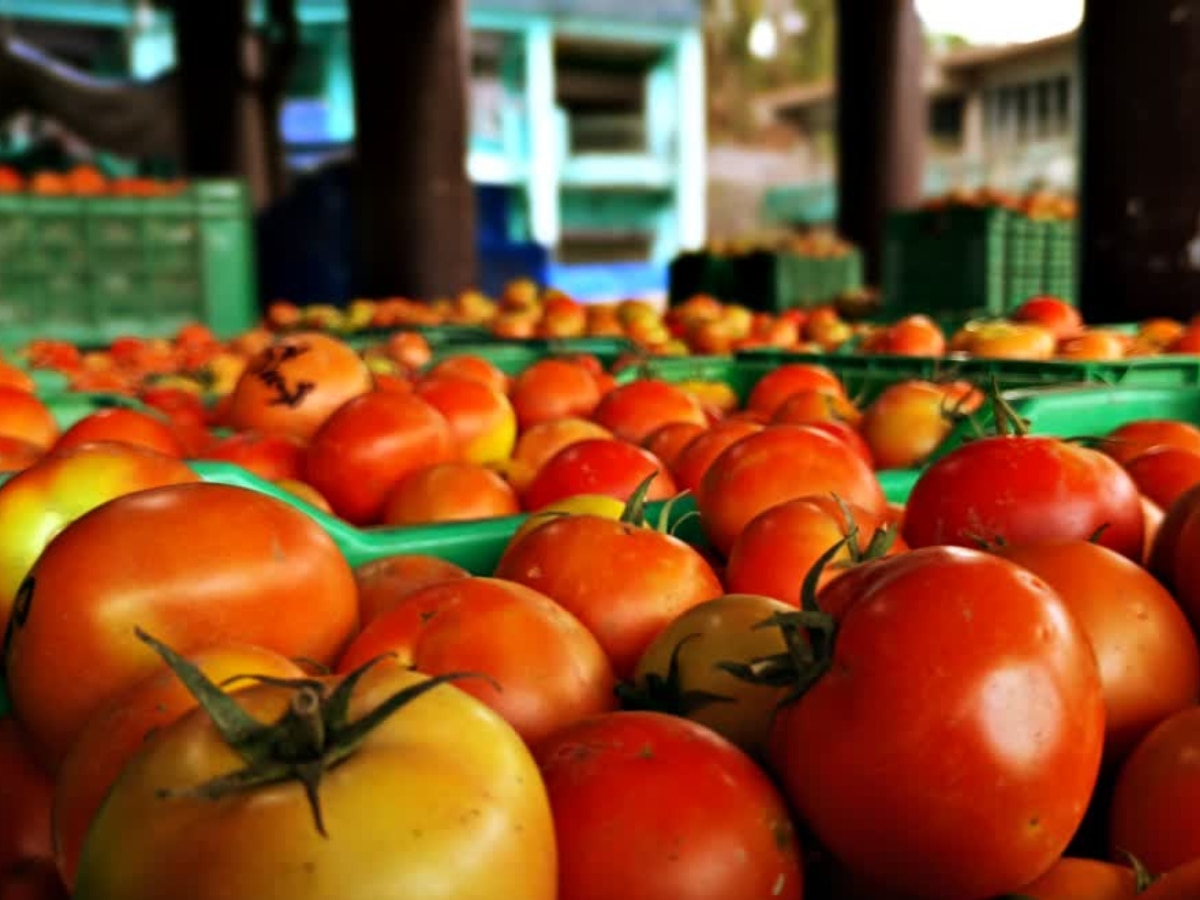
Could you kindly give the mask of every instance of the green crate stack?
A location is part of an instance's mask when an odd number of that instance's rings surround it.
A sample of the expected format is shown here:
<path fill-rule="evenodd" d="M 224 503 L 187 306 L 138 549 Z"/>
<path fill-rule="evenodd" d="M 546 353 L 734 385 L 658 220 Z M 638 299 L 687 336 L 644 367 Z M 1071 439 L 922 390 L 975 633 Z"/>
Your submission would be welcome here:
<path fill-rule="evenodd" d="M 1046 223 L 1047 236 L 1046 247 L 1046 292 L 1050 294 L 1072 302 L 1077 302 L 1078 294 L 1077 264 L 1076 259 L 1078 236 L 1078 228 L 1075 222 L 1055 222 Z"/>
<path fill-rule="evenodd" d="M 1015 309 L 1029 299 L 1045 292 L 1046 284 L 1046 256 L 1047 236 L 1046 223 L 1035 221 L 1021 215 L 1008 215 L 1007 220 L 1008 233 L 1006 237 L 1005 256 L 1006 291 L 1007 296 L 1006 310 Z"/>
<path fill-rule="evenodd" d="M 188 322 L 202 321 L 225 337 L 252 327 L 257 317 L 251 212 L 245 188 L 235 181 L 199 182 L 182 195 L 152 198 L 0 196 L 0 339 L 16 345 L 38 337 L 58 338 L 85 345 L 102 345 L 121 335 L 168 336 Z"/>
<path fill-rule="evenodd" d="M 670 269 L 670 303 L 675 306 L 700 293 L 711 295 L 724 302 L 736 302 L 755 310 L 776 313 L 796 308 L 809 308 L 830 302 L 841 294 L 862 288 L 863 282 L 863 263 L 861 253 L 855 249 L 839 257 L 819 258 L 790 253 L 758 251 L 727 258 L 705 253 L 689 253 L 676 258 Z"/>

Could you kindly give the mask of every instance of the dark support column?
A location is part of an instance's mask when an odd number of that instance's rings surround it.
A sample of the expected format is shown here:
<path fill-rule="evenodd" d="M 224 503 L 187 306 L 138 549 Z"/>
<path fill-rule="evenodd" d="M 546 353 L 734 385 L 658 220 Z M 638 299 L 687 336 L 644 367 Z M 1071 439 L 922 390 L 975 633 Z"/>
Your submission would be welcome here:
<path fill-rule="evenodd" d="M 474 198 L 466 170 L 468 142 L 467 108 L 468 52 L 465 0 L 424 0 L 400 4 L 366 0 L 350 0 L 350 28 L 355 82 L 357 141 L 355 199 L 356 242 L 359 248 L 359 292 L 366 296 L 402 295 L 422 299 L 448 295 L 475 285 Z M 401 28 L 394 25 L 398 14 L 406 21 Z"/>
<path fill-rule="evenodd" d="M 1081 299 L 1085 319 L 1096 322 L 1134 321 L 1153 316 L 1189 317 L 1200 312 L 1200 106 L 1196 102 L 1196 87 L 1200 82 L 1200 3 L 1195 0 L 1142 0 L 1136 3 L 1089 0 L 1080 43 L 1082 76 L 1082 178 Z"/>
<path fill-rule="evenodd" d="M 192 176 L 227 177 L 237 173 L 239 154 L 238 137 L 242 42 L 247 13 L 245 0 L 182 0 L 173 5 L 183 132 L 183 154 L 185 169 Z"/>
<path fill-rule="evenodd" d="M 863 247 L 866 257 L 868 281 L 877 285 L 881 281 L 884 222 L 887 211 L 916 205 L 921 198 L 927 114 L 927 104 L 923 86 L 924 39 L 914 0 L 838 0 L 837 128 L 839 231 Z"/>

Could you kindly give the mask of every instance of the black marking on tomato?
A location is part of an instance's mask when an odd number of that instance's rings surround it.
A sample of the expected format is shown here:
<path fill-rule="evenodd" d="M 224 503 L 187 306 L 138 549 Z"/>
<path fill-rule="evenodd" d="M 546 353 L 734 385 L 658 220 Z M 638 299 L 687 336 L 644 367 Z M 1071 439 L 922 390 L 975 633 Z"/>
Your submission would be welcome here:
<path fill-rule="evenodd" d="M 267 348 L 263 354 L 261 362 L 252 373 L 265 385 L 273 390 L 275 395 L 268 405 L 296 408 L 317 385 L 313 381 L 300 381 L 290 384 L 279 369 L 283 363 L 301 356 L 309 352 L 310 348 L 307 344 L 299 343 Z"/>

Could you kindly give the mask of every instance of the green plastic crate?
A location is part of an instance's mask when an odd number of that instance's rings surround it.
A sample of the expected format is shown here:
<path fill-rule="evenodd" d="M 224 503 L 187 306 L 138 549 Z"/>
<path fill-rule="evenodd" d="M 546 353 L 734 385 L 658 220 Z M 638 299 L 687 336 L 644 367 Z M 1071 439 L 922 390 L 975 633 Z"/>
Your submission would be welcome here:
<path fill-rule="evenodd" d="M 830 302 L 841 294 L 862 288 L 863 282 L 863 263 L 860 251 L 854 249 L 841 257 L 817 258 L 784 252 L 779 253 L 760 251 L 734 256 L 721 256 L 704 253 L 690 253 L 679 256 L 671 263 L 669 294 L 671 305 L 677 305 L 698 294 L 706 294 L 728 303 L 738 303 L 759 311 L 780 312 L 795 308 L 808 308 Z"/>

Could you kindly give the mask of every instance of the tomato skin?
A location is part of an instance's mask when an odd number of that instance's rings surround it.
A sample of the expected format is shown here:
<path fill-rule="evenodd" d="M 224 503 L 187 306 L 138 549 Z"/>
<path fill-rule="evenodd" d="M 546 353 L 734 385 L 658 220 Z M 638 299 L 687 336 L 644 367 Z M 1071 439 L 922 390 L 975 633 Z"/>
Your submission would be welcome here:
<path fill-rule="evenodd" d="M 867 409 L 862 422 L 862 433 L 879 469 L 911 468 L 924 462 L 941 444 L 953 427 L 950 418 L 954 405 L 939 386 L 923 381 L 899 382 L 885 389 Z"/>
<path fill-rule="evenodd" d="M 727 448 L 743 438 L 763 430 L 763 424 L 740 420 L 726 420 L 714 426 L 692 440 L 681 452 L 672 471 L 680 490 L 696 491 L 712 462 Z"/>
<path fill-rule="evenodd" d="M 426 378 L 435 378 L 450 377 L 475 380 L 503 393 L 510 391 L 510 381 L 507 375 L 491 362 L 481 357 L 468 354 L 460 354 L 445 357 L 433 365 L 426 374 Z"/>
<path fill-rule="evenodd" d="M 407 595 L 428 586 L 451 580 L 469 577 L 470 572 L 438 557 L 419 554 L 403 554 L 376 559 L 355 568 L 353 573 L 358 593 L 360 622 L 365 627 Z"/>
<path fill-rule="evenodd" d="M 568 445 L 543 465 L 524 494 L 523 500 L 527 509 L 540 509 L 554 502 L 579 494 L 605 494 L 625 501 L 651 473 L 658 473 L 651 483 L 647 496 L 650 501 L 667 499 L 678 493 L 673 479 L 662 463 L 646 450 L 624 441 L 605 439 L 588 439 Z"/>
<path fill-rule="evenodd" d="M 1102 446 L 1103 451 L 1123 465 L 1151 448 L 1162 445 L 1175 447 L 1200 453 L 1200 428 L 1188 423 L 1171 420 L 1148 419 L 1129 423 L 1111 432 Z"/>
<path fill-rule="evenodd" d="M 1200 652 L 1185 615 L 1168 592 L 1145 569 L 1108 549 L 1085 541 L 1050 541 L 1000 547 L 993 552 L 1036 574 L 1057 591 L 1086 632 L 1097 658 L 1106 705 L 1105 763 L 1110 766 L 1124 758 L 1152 727 L 1178 710 L 1194 705 L 1200 697 Z"/>
<path fill-rule="evenodd" d="M 0 473 L 21 471 L 41 459 L 45 451 L 36 445 L 22 439 L 0 435 Z"/>
<path fill-rule="evenodd" d="M 769 416 L 773 415 L 790 396 L 802 390 L 823 390 L 844 396 L 844 387 L 836 375 L 824 366 L 801 363 L 793 363 L 780 366 L 760 379 L 752 390 L 746 404 L 748 409 L 762 412 Z"/>
<path fill-rule="evenodd" d="M 851 449 L 871 468 L 877 468 L 871 449 L 858 429 L 840 421 L 812 422 L 807 426 L 830 435 L 845 444 Z"/>
<path fill-rule="evenodd" d="M 848 446 L 827 434 L 802 426 L 777 425 L 746 437 L 724 450 L 710 466 L 699 487 L 696 497 L 705 532 L 716 548 L 727 555 L 736 538 L 751 520 L 771 506 L 808 495 L 833 493 L 875 515 L 881 515 L 886 508 L 886 501 L 876 476 Z"/>
<path fill-rule="evenodd" d="M 197 482 L 199 477 L 180 460 L 130 445 L 102 443 L 49 454 L 0 486 L 0 572 L 0 625 L 6 625 L 13 601 L 22 581 L 50 540 L 68 524 L 93 509 L 119 496 L 164 485 Z"/>
<path fill-rule="evenodd" d="M 47 451 L 59 437 L 60 429 L 53 415 L 41 400 L 27 391 L 12 387 L 0 386 L 0 435 L 24 440 Z"/>
<path fill-rule="evenodd" d="M 338 515 L 355 525 L 377 524 L 383 515 L 388 494 L 404 476 L 421 468 L 456 458 L 458 453 L 448 421 L 432 406 L 417 396 L 375 392 L 355 398 L 332 414 L 312 439 L 305 457 L 305 479 L 325 497 Z"/>
<path fill-rule="evenodd" d="M 656 379 L 642 379 L 615 388 L 604 395 L 593 414 L 592 419 L 619 438 L 638 445 L 659 427 L 674 422 L 689 422 L 706 427 L 708 422 L 701 404 L 690 394 L 676 386 Z"/>
<path fill-rule="evenodd" d="M 483 680 L 462 681 L 459 688 L 496 711 L 530 744 L 575 720 L 615 709 L 614 676 L 603 650 L 589 631 L 572 615 L 544 594 L 518 584 L 490 578 L 467 578 L 426 587 L 404 597 L 353 640 L 335 669 L 346 674 L 383 653 L 395 653 L 399 662 L 431 676 L 469 670 L 490 676 L 500 687 Z"/>
<path fill-rule="evenodd" d="M 1023 887 L 1016 893 L 1031 900 L 1134 900 L 1138 896 L 1135 872 L 1129 867 L 1091 859 L 1064 857 L 1054 864 L 1052 868 L 1033 882 Z"/>
<path fill-rule="evenodd" d="M 484 466 L 467 462 L 445 462 L 419 469 L 404 476 L 388 493 L 382 518 L 384 525 L 407 525 L 437 522 L 478 520 L 520 514 L 520 505 L 514 491 L 502 477 Z"/>
<path fill-rule="evenodd" d="M 665 425 L 651 433 L 643 443 L 643 447 L 666 465 L 668 472 L 672 472 L 679 455 L 694 438 L 708 430 L 703 426 L 688 422 L 678 422 Z"/>
<path fill-rule="evenodd" d="M 202 712 L 194 711 L 157 735 L 131 760 L 101 809 L 83 847 L 75 893 L 76 900 L 160 900 L 164 884 L 186 885 L 190 900 L 233 900 L 345 898 L 351 892 L 391 900 L 555 900 L 556 856 L 549 805 L 532 756 L 512 729 L 482 704 L 452 686 L 442 684 L 387 719 L 355 754 L 323 778 L 320 796 L 328 840 L 317 832 L 301 786 L 291 781 L 213 801 L 178 795 L 164 802 L 159 789 L 189 789 L 243 765 Z M 352 695 L 351 718 L 357 720 L 399 690 L 424 678 L 385 660 L 369 672 Z M 256 687 L 238 694 L 238 703 L 261 721 L 273 721 L 287 705 L 292 692 L 272 687 Z M 157 827 L 145 829 L 151 815 Z"/>
<path fill-rule="evenodd" d="M 651 712 L 622 712 L 590 718 L 565 728 L 538 745 L 536 754 L 553 808 L 560 859 L 558 900 L 748 900 L 768 897 L 803 898 L 803 878 L 798 847 L 784 803 L 766 776 L 740 751 L 711 731 L 685 720 Z"/>
<path fill-rule="evenodd" d="M 71 900 L 59 877 L 52 861 L 48 859 L 30 859 L 7 869 L 0 869 L 0 900 Z"/>
<path fill-rule="evenodd" d="M 1200 859 L 1196 859 L 1167 872 L 1144 892 L 1138 896 L 1139 900 L 1191 900 L 1200 895 Z"/>
<path fill-rule="evenodd" d="M 90 823 L 125 764 L 154 732 L 168 725 L 196 706 L 196 701 L 174 674 L 163 668 L 116 697 L 91 717 L 73 744 L 57 774 L 54 787 L 54 854 L 60 875 L 68 888 L 73 886 L 79 855 Z M 253 646 L 232 644 L 211 647 L 192 655 L 190 660 L 216 684 L 240 675 L 261 675 L 298 679 L 306 674 L 299 666 L 276 653 Z M 231 691 L 245 688 L 253 683 L 249 680 L 229 686 Z"/>
<path fill-rule="evenodd" d="M 1131 478 L 1112 459 L 1094 451 L 1052 438 L 1035 436 L 988 437 L 961 446 L 933 463 L 919 478 L 907 502 L 903 536 L 912 548 L 946 544 L 971 547 L 1001 539 L 1008 543 L 1026 543 L 1046 539 L 1088 540 L 1099 532 L 1098 542 L 1137 562 L 1143 556 L 1144 516 L 1138 491 Z"/>
<path fill-rule="evenodd" d="M 584 418 L 590 416 L 600 402 L 601 392 L 594 375 L 580 364 L 564 360 L 547 359 L 534 363 L 513 380 L 510 397 L 522 431 L 539 424 L 565 418 Z"/>
<path fill-rule="evenodd" d="M 81 419 L 63 433 L 55 444 L 54 449 L 63 450 L 89 443 L 111 441 L 133 444 L 170 456 L 181 458 L 185 455 L 185 448 L 170 426 L 156 417 L 131 409 L 116 408 L 96 411 Z"/>
<path fill-rule="evenodd" d="M 517 423 L 515 414 L 506 396 L 501 392 L 479 381 L 444 376 L 425 380 L 416 386 L 415 393 L 445 416 L 465 461 L 477 463 L 496 462 L 510 457 L 517 437 Z"/>
<path fill-rule="evenodd" d="M 1172 505 L 1161 523 L 1150 554 L 1149 569 L 1172 594 L 1190 620 L 1195 630 L 1200 622 L 1200 555 L 1196 552 L 1200 544 L 1200 484 L 1184 492 Z"/>
<path fill-rule="evenodd" d="M 678 614 L 702 602 L 722 595 L 724 590 L 709 564 L 695 549 L 669 535 L 596 516 L 576 515 L 549 522 L 533 531 L 508 549 L 495 572 L 496 577 L 520 582 L 551 597 L 580 620 L 600 641 L 618 677 L 629 677 L 646 647 Z M 598 568 L 596 560 L 605 560 L 605 565 Z"/>
<path fill-rule="evenodd" d="M 14 718 L 0 718 L 0 808 L 5 812 L 0 818 L 0 874 L 24 861 L 50 859 L 53 855 L 51 815 L 55 782 L 41 768 L 26 735 Z"/>
<path fill-rule="evenodd" d="M 1170 446 L 1156 446 L 1145 451 L 1126 463 L 1126 469 L 1143 495 L 1163 509 L 1168 509 L 1178 497 L 1200 482 L 1200 453 Z"/>
<path fill-rule="evenodd" d="M 772 424 L 808 425 L 825 422 L 836 422 L 857 425 L 862 417 L 861 412 L 843 394 L 827 389 L 807 389 L 796 392 L 786 399 L 776 410 L 771 419 Z"/>
<path fill-rule="evenodd" d="M 203 459 L 229 462 L 240 466 L 264 479 L 272 482 L 284 479 L 299 480 L 303 475 L 306 442 L 287 434 L 261 434 L 253 432 L 243 432 L 219 439 L 208 447 L 198 456 Z"/>
<path fill-rule="evenodd" d="M 1081 821 L 1095 785 L 1102 753 L 1104 709 L 1097 667 L 1085 634 L 1050 586 L 1014 564 L 976 550 L 936 546 L 857 566 L 823 590 L 821 599 L 852 584 L 848 603 L 832 613 L 840 619 L 830 669 L 804 697 L 780 710 L 772 733 L 771 760 L 795 809 L 835 858 L 885 889 L 930 900 L 956 900 L 1007 893 L 1041 875 L 1061 855 Z"/>
<path fill-rule="evenodd" d="M 1038 325 L 1050 331 L 1059 339 L 1071 337 L 1079 332 L 1083 327 L 1082 317 L 1077 309 L 1065 301 L 1051 296 L 1041 296 L 1031 298 L 1023 303 L 1012 315 L 1012 321 Z"/>
<path fill-rule="evenodd" d="M 91 715 L 112 697 L 135 684 L 158 666 L 159 658 L 135 638 L 135 626 L 164 637 L 186 654 L 211 644 L 235 641 L 255 644 L 290 657 L 305 657 L 320 663 L 331 663 L 357 626 L 357 603 L 352 572 L 332 540 L 310 517 L 264 494 L 218 484 L 198 483 L 162 487 L 120 497 L 77 519 L 50 542 L 30 573 L 32 590 L 16 623 L 6 663 L 13 713 L 24 723 L 50 769 L 56 768 Z M 64 619 L 73 622 L 69 636 L 60 629 Z"/>

